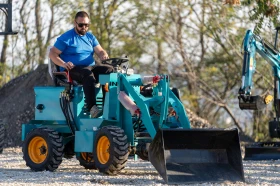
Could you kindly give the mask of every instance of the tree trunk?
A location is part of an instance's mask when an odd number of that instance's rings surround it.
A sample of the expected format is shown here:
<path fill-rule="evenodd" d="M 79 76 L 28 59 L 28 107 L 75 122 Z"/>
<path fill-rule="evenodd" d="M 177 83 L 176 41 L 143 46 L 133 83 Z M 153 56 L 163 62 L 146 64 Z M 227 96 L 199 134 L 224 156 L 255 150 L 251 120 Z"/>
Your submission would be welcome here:
<path fill-rule="evenodd" d="M 7 47 L 8 49 L 9 39 L 7 34 L 6 36 L 5 34 L 4 39 L 2 46 L 1 56 L 0 63 L 3 65 L 6 63 Z"/>
<path fill-rule="evenodd" d="M 8 35 L 5 35 L 4 38 L 2 46 L 2 49 L 0 59 L 0 76 L 4 77 L 5 75 L 6 62 L 7 54 L 7 50 L 9 43 L 9 39 Z M 7 30 L 7 22 L 5 25 L 5 30 Z M 2 79 L 5 81 L 5 78 Z M 7 18 L 6 21 L 8 21 Z M 1 82 L 1 78 L 0 80 Z"/>
<path fill-rule="evenodd" d="M 38 44 L 39 56 L 39 64 L 43 64 L 44 62 L 45 53 L 43 47 L 42 29 L 42 24 L 41 19 L 42 21 L 41 12 L 41 0 L 36 0 L 35 9 L 35 18 L 36 28 L 36 32 L 38 40 L 37 39 Z"/>

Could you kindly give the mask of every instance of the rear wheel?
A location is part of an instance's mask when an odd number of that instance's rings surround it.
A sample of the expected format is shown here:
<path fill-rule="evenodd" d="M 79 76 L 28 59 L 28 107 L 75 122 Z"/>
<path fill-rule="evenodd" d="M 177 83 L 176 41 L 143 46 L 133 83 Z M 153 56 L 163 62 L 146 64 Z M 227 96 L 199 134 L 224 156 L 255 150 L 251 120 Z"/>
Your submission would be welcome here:
<path fill-rule="evenodd" d="M 82 153 L 81 151 L 80 156 L 77 156 L 78 162 L 79 160 L 81 166 L 85 167 L 87 169 L 97 169 L 95 165 L 94 159 L 93 157 L 93 153 L 83 152 Z"/>
<path fill-rule="evenodd" d="M 1 122 L 0 125 L 0 153 L 3 153 L 4 143 L 5 133 L 4 126 Z"/>
<path fill-rule="evenodd" d="M 24 141 L 22 150 L 23 154 L 23 158 L 26 162 L 26 165 L 35 171 L 42 171 L 46 170 L 53 171 L 58 168 L 62 161 L 64 147 L 62 137 L 55 131 L 50 129 L 44 128 L 36 128 L 38 129 L 34 129 L 29 133 Z"/>
<path fill-rule="evenodd" d="M 125 135 L 123 130 L 121 128 L 113 126 L 107 126 L 102 128 L 97 132 L 97 133 L 95 141 L 94 155 L 94 159 L 96 167 L 101 172 L 106 173 L 111 175 L 115 175 L 117 174 L 124 168 L 128 158 L 129 153 L 128 148 L 127 136 Z"/>

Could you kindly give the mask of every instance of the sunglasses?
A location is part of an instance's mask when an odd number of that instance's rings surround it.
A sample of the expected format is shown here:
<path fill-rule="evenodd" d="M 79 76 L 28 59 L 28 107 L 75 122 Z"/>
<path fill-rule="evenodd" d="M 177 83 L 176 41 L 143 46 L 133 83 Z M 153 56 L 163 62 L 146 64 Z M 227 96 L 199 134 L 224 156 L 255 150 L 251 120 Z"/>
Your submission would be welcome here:
<path fill-rule="evenodd" d="M 89 27 L 90 24 L 84 23 L 78 23 L 75 21 L 79 28 L 80 27 L 84 27 L 82 26 Z"/>

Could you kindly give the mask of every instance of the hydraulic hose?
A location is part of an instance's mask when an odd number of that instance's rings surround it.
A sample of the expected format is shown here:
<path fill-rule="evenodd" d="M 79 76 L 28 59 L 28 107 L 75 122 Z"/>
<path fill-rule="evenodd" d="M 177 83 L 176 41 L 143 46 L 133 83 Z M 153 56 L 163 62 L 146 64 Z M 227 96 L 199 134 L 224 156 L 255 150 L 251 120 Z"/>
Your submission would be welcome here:
<path fill-rule="evenodd" d="M 70 106 L 69 102 L 63 94 L 62 92 L 61 95 L 59 99 L 61 109 L 65 117 L 67 125 L 68 125 L 71 131 L 72 135 L 74 135 L 75 128 L 74 128 L 72 124 L 71 119 L 69 115 L 69 112 L 73 120 L 72 121 L 74 121 L 74 120 Z M 69 107 L 69 111 L 68 109 Z"/>

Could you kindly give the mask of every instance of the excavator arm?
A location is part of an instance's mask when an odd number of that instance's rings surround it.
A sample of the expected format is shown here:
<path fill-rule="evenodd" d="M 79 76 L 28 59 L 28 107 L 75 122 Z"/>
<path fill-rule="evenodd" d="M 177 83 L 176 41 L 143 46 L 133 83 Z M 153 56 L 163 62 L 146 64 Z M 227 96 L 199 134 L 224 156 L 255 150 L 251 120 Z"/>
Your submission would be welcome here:
<path fill-rule="evenodd" d="M 280 98 L 279 91 L 280 67 L 280 53 L 270 44 L 262 39 L 261 37 L 256 35 L 249 29 L 246 33 L 243 43 L 243 50 L 244 56 L 243 60 L 242 77 L 242 82 L 241 86 L 239 90 L 239 107 L 242 109 L 256 110 L 260 110 L 266 107 L 266 105 L 272 101 L 273 97 L 269 95 L 262 97 L 258 95 L 254 97 L 251 92 L 253 87 L 252 78 L 256 68 L 256 61 L 255 57 L 257 52 L 272 66 L 272 70 L 274 74 L 275 80 L 274 100 L 278 100 Z"/>

